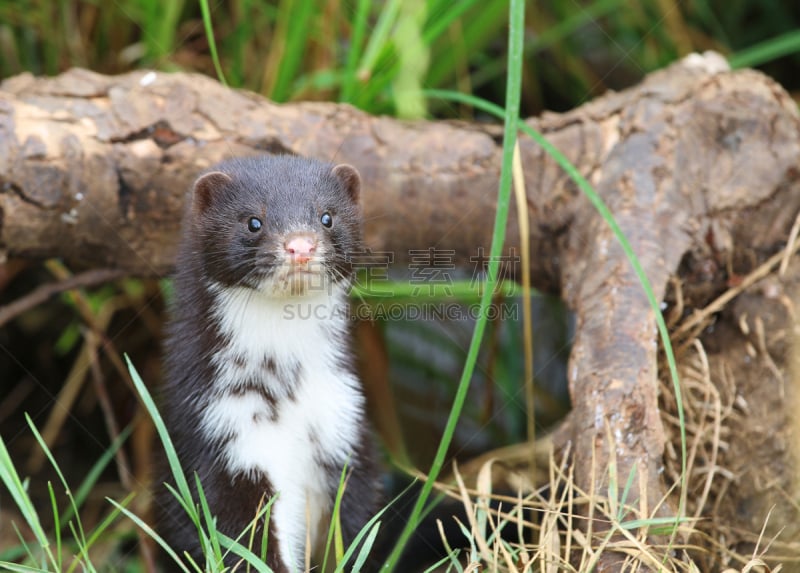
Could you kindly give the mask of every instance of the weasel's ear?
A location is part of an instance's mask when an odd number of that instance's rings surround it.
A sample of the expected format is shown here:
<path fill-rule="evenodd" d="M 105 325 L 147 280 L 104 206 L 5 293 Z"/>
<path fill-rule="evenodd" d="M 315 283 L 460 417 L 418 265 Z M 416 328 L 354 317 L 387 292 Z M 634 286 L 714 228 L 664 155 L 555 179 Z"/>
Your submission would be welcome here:
<path fill-rule="evenodd" d="M 200 213 L 205 213 L 213 201 L 214 195 L 224 186 L 232 181 L 229 175 L 222 172 L 214 171 L 203 175 L 194 183 L 193 200 L 193 208 Z"/>
<path fill-rule="evenodd" d="M 358 171 L 352 166 L 348 164 L 339 164 L 333 168 L 332 172 L 334 176 L 342 182 L 353 201 L 357 203 L 360 199 L 361 181 Z"/>

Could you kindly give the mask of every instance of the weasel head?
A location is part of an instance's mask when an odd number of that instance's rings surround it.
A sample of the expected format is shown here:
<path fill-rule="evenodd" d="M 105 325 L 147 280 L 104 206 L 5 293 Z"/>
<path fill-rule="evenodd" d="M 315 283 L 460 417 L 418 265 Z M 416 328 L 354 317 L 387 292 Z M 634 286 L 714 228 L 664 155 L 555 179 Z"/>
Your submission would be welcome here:
<path fill-rule="evenodd" d="M 193 256 L 200 257 L 205 277 L 222 286 L 246 287 L 273 297 L 292 297 L 323 293 L 336 287 L 348 289 L 352 278 L 352 257 L 361 250 L 360 178 L 356 170 L 348 165 L 334 166 L 308 159 L 286 156 L 264 156 L 224 161 L 199 177 L 194 186 L 187 233 L 192 244 Z"/>

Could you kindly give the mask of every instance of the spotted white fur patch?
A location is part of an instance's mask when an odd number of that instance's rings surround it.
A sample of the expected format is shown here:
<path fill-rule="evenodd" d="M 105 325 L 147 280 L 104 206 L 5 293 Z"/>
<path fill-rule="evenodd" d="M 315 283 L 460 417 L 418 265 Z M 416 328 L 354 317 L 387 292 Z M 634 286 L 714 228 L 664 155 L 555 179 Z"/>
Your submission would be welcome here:
<path fill-rule="evenodd" d="M 342 367 L 343 337 L 348 319 L 345 290 L 338 288 L 332 295 L 311 293 L 304 297 L 273 298 L 245 288 L 231 288 L 214 285 L 210 288 L 216 298 L 216 319 L 227 344 L 211 359 L 217 368 L 215 391 L 219 398 L 212 401 L 202 420 L 203 431 L 212 439 L 233 436 L 227 441 L 225 462 L 232 473 L 264 473 L 279 495 L 271 513 L 282 558 L 290 570 L 302 570 L 307 527 L 306 503 L 310 509 L 311 545 L 315 548 L 326 531 L 319 528 L 331 510 L 334 496 L 329 476 L 321 461 L 341 467 L 351 458 L 358 440 L 364 405 L 356 378 Z M 247 388 L 260 385 L 260 391 L 241 391 L 242 380 L 247 380 Z"/>

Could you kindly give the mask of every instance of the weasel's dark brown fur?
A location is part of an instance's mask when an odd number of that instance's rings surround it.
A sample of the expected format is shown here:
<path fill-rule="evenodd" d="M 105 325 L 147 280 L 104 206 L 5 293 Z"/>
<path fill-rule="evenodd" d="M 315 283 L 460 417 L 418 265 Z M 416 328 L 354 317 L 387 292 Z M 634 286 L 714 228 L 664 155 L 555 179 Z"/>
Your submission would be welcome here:
<path fill-rule="evenodd" d="M 190 484 L 197 472 L 220 531 L 234 538 L 251 525 L 260 504 L 277 494 L 269 525 L 268 565 L 278 573 L 303 569 L 307 528 L 315 551 L 324 541 L 343 466 L 350 468 L 341 514 L 345 543 L 350 542 L 380 503 L 361 391 L 352 366 L 347 298 L 352 276 L 349 256 L 361 249 L 360 180 L 352 166 L 334 166 L 303 158 L 266 156 L 225 161 L 200 177 L 194 186 L 177 260 L 171 318 L 167 328 L 163 414 Z M 155 500 L 160 532 L 176 551 L 188 551 L 198 563 L 203 564 L 197 532 L 178 503 L 162 486 Z M 253 551 L 259 553 L 262 523 L 258 523 Z M 166 471 L 158 483 L 174 481 Z"/>

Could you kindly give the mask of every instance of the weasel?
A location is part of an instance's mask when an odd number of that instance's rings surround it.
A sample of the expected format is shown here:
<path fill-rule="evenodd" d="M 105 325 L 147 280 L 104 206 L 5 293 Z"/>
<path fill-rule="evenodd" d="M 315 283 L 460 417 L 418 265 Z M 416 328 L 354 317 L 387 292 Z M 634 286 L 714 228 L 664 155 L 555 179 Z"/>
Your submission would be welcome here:
<path fill-rule="evenodd" d="M 364 409 L 364 399 L 354 370 L 349 331 L 348 292 L 353 278 L 349 255 L 361 249 L 360 177 L 353 167 L 288 156 L 265 156 L 227 160 L 201 175 L 194 184 L 177 257 L 173 302 L 165 340 L 164 418 L 191 487 L 197 472 L 219 531 L 235 539 L 251 525 L 261 505 L 276 495 L 268 526 L 267 564 L 277 573 L 303 571 L 307 549 L 314 555 L 324 546 L 342 470 L 346 465 L 349 473 L 340 511 L 344 541 L 348 544 L 379 507 L 378 479 Z M 186 550 L 201 567 L 204 562 L 197 531 L 173 496 L 163 486 L 155 501 L 160 533 L 180 555 Z M 253 553 L 260 553 L 263 522 L 257 526 Z M 166 471 L 159 483 L 174 481 Z M 231 554 L 228 566 L 239 560 Z M 240 538 L 246 546 L 251 534 Z"/>

